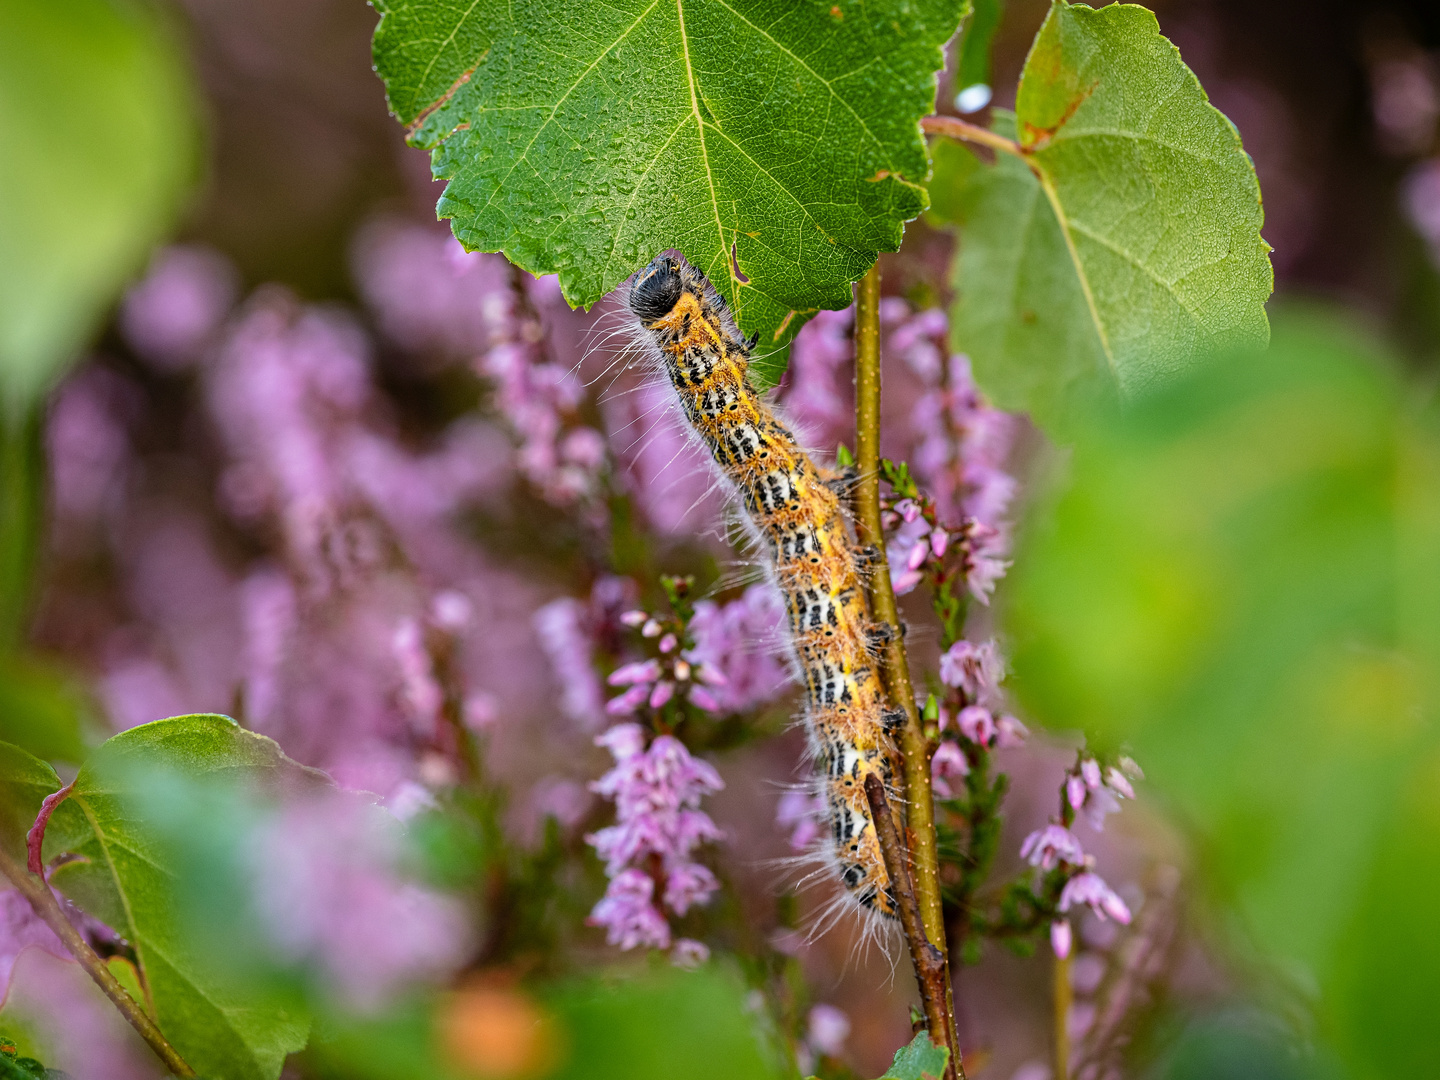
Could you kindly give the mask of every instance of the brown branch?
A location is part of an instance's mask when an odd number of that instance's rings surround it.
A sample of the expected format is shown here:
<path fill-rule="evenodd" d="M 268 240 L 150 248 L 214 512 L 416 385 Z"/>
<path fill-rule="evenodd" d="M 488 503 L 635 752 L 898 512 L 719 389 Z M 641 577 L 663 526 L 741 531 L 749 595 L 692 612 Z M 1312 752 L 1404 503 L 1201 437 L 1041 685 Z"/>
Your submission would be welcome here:
<path fill-rule="evenodd" d="M 855 330 L 856 442 L 857 480 L 854 497 L 857 539 L 874 552 L 866 585 L 871 616 L 890 629 L 889 641 L 881 653 L 881 671 L 891 706 L 903 710 L 906 718 L 899 731 L 904 773 L 908 848 L 896 839 L 908 885 L 910 867 L 914 868 L 913 894 L 919 914 L 919 939 L 906 930 L 919 978 L 921 941 L 938 951 L 942 964 L 944 1026 L 930 1029 L 933 1037 L 938 1033 L 950 1047 L 953 1073 L 963 1076 L 948 969 L 930 767 L 930 748 L 921 726 L 885 550 L 879 492 L 879 452 L 881 387 L 879 337 L 880 276 L 878 262 L 857 285 Z"/>
<path fill-rule="evenodd" d="M 949 1017 L 949 983 L 945 955 L 926 937 L 905 853 L 883 786 L 883 782 L 872 772 L 865 779 L 864 786 L 891 885 L 891 892 L 910 948 L 922 1002 L 932 1042 L 950 1047 L 950 1057 L 946 1077 L 966 1080 Z"/>
<path fill-rule="evenodd" d="M 925 132 L 979 145 L 1020 158 L 1035 172 L 1037 167 L 1023 147 L 1017 142 L 983 127 L 954 117 L 941 115 L 932 115 L 921 118 L 921 128 Z"/>
<path fill-rule="evenodd" d="M 36 913 L 50 928 L 130 1024 L 152 1049 L 174 1076 L 187 1080 L 197 1075 L 168 1041 L 152 1020 L 128 993 L 108 967 L 71 923 L 44 879 L 31 873 L 0 847 L 0 870 L 27 900 Z"/>

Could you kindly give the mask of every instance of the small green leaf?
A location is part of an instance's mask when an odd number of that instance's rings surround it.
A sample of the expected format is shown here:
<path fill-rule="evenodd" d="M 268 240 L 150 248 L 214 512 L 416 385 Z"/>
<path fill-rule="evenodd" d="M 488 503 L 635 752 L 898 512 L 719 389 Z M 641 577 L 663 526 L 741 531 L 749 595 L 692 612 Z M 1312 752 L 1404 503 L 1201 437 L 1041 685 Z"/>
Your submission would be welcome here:
<path fill-rule="evenodd" d="M 0 192 L 0 395 L 14 408 L 35 400 L 84 345 L 122 284 L 173 220 L 195 171 L 197 123 L 191 83 L 171 34 L 155 6 L 135 0 L 0 0 Z"/>
<path fill-rule="evenodd" d="M 1026 63 L 1013 116 L 996 111 L 995 131 L 1018 142 L 1024 158 L 1000 152 L 993 166 L 964 161 L 953 149 L 936 158 L 935 203 L 962 226 L 955 276 L 954 334 L 958 347 L 970 354 L 978 378 L 1000 407 L 1028 411 L 1044 424 L 1061 428 L 1083 399 L 1133 393 L 1185 369 L 1209 349 L 1267 341 L 1268 327 L 1263 306 L 1273 287 L 1257 179 L 1235 129 L 1213 106 L 1148 9 L 1119 3 L 1098 10 L 1056 1 Z"/>
<path fill-rule="evenodd" d="M 922 1031 L 907 1045 L 896 1052 L 892 1065 L 880 1080 L 940 1080 L 944 1075 L 948 1061 L 948 1048 L 937 1046 L 931 1040 L 928 1032 Z"/>
<path fill-rule="evenodd" d="M 450 181 L 438 207 L 466 248 L 500 252 L 533 273 L 555 273 L 570 304 L 593 304 L 664 249 L 677 248 L 706 273 L 731 304 L 742 330 L 762 334 L 758 354 L 778 353 L 816 308 L 842 308 L 879 251 L 897 250 L 905 222 L 924 210 L 928 163 L 917 121 L 932 110 L 942 49 L 966 10 L 965 0 L 814 0 L 776 5 L 765 0 L 554 0 L 513 3 L 508 0 L 375 0 L 382 17 L 373 42 L 376 69 L 385 82 L 392 111 L 409 128 L 411 143 L 432 149 L 435 175 Z M 779 355 L 756 367 L 772 382 L 784 369 Z"/>
<path fill-rule="evenodd" d="M 322 776 L 288 759 L 273 741 L 245 730 L 225 716 L 195 715 L 162 720 L 123 732 L 102 745 L 80 771 L 71 794 L 58 808 L 46 836 L 46 860 L 67 852 L 80 857 L 54 870 L 51 882 L 87 911 L 106 922 L 133 945 L 161 1029 L 194 1068 L 219 1080 L 276 1080 L 287 1055 L 304 1047 L 308 1037 L 309 1019 L 222 976 L 223 964 L 196 953 L 176 914 L 175 892 L 179 875 L 167 846 L 142 813 L 142 795 L 158 773 L 198 782 L 243 782 L 268 787 L 319 782 Z"/>

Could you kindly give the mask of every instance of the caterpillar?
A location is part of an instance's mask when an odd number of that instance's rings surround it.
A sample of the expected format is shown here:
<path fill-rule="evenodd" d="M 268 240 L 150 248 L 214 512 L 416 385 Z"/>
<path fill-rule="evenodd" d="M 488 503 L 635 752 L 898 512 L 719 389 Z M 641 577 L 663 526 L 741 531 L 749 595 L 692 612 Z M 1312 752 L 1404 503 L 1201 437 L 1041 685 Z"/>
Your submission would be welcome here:
<path fill-rule="evenodd" d="M 834 480 L 828 481 L 745 377 L 756 339 L 743 340 L 733 327 L 723 300 L 699 271 L 680 258 L 662 254 L 635 276 L 627 302 L 659 356 L 690 428 L 734 489 L 785 602 L 792 659 L 804 683 L 806 731 L 828 812 L 828 860 L 851 898 L 868 911 L 893 918 L 897 911 L 864 787 L 865 777 L 874 773 L 889 787 L 895 763 L 893 732 L 906 714 L 889 710 L 873 652 L 886 631 L 872 623 L 856 557 Z"/>

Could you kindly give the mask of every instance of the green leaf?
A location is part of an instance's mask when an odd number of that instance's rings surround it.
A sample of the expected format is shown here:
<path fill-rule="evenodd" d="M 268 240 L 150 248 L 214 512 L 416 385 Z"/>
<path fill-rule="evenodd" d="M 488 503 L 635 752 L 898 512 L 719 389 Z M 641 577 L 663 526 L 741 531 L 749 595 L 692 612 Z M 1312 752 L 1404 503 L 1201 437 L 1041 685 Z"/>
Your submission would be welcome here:
<path fill-rule="evenodd" d="M 158 721 L 126 731 L 104 743 L 81 769 L 70 797 L 58 807 L 45 839 L 46 860 L 67 852 L 81 857 L 57 867 L 51 882 L 87 911 L 106 922 L 134 946 L 157 1023 L 193 1068 L 219 1080 L 275 1080 L 287 1055 L 304 1047 L 308 1037 L 309 1019 L 224 976 L 222 961 L 198 954 L 177 913 L 176 891 L 181 878 L 169 846 L 143 812 L 144 796 L 161 776 L 210 785 L 238 782 L 266 787 L 317 782 L 319 775 L 286 758 L 275 743 L 217 715 L 193 715 Z"/>
<path fill-rule="evenodd" d="M 20 747 L 0 741 L 0 841 L 6 852 L 23 863 L 26 857 L 25 846 L 26 834 L 34 822 L 43 800 L 63 785 L 52 766 Z"/>
<path fill-rule="evenodd" d="M 375 0 L 382 17 L 373 41 L 376 69 L 385 82 L 392 111 L 409 129 L 412 144 L 433 149 L 434 174 L 449 181 L 438 208 L 466 248 L 500 252 L 531 273 L 556 273 L 571 305 L 594 303 L 664 249 L 677 248 L 706 273 L 730 302 L 743 331 L 761 333 L 760 355 L 781 349 L 813 310 L 848 306 L 852 285 L 883 251 L 897 250 L 905 222 L 924 210 L 928 163 L 917 121 L 932 110 L 942 47 L 965 12 L 965 0 L 823 0 L 778 4 L 762 0 L 553 0 L 513 3 L 508 0 Z M 764 373 L 776 380 L 784 364 L 771 361 Z"/>
<path fill-rule="evenodd" d="M 1095 9 L 1056 2 L 1037 38 L 1022 75 L 1015 116 L 996 112 L 995 132 L 1017 141 L 1024 158 L 1001 152 L 993 166 L 938 170 L 931 189 L 952 188 L 942 200 L 961 228 L 953 325 L 956 344 L 971 356 L 978 379 L 1001 407 L 1029 411 L 1041 423 L 1063 430 L 1067 418 L 1087 398 L 1133 393 L 1185 369 L 1211 348 L 1265 342 L 1269 331 L 1263 307 L 1273 286 L 1257 179 L 1235 129 L 1214 107 L 1146 8 L 1121 4 Z"/>
<path fill-rule="evenodd" d="M 948 1060 L 948 1048 L 935 1045 L 927 1032 L 922 1031 L 915 1036 L 911 1043 L 896 1052 L 892 1065 L 880 1080 L 940 1080 L 944 1075 Z"/>
<path fill-rule="evenodd" d="M 34 400 L 85 345 L 115 294 L 173 220 L 195 171 L 197 123 L 191 83 L 170 32 L 154 5 L 133 0 L 0 0 L 0 192 L 0 337 L 0 396 L 16 407 Z"/>
<path fill-rule="evenodd" d="M 1032 523 L 1012 571 L 1005 624 L 1013 644 L 1013 687 L 1036 718 L 1059 729 L 1084 729 L 1095 747 L 1128 749 L 1146 770 L 1146 785 L 1193 828 L 1203 862 L 1197 875 L 1239 933 L 1237 949 L 1273 958 L 1275 976 L 1316 1001 L 1322 1037 L 1363 1077 L 1440 1075 L 1440 1054 L 1428 1005 L 1440 996 L 1440 947 L 1433 929 L 1433 897 L 1440 892 L 1440 493 L 1440 419 L 1418 411 L 1394 373 L 1400 366 L 1342 322 L 1279 316 L 1270 352 L 1229 357 L 1082 429 L 1073 462 L 1073 484 L 1054 508 L 1053 524 Z"/>

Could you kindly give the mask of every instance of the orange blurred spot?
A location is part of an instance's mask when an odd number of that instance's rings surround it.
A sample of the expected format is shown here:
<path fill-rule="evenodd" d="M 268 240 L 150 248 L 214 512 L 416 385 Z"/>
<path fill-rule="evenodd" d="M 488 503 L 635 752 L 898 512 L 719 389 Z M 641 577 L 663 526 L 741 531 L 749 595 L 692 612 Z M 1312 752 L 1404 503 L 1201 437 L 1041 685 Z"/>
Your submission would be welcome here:
<path fill-rule="evenodd" d="M 487 982 L 470 985 L 450 994 L 437 1015 L 438 1036 L 445 1055 L 457 1069 L 480 1080 L 518 1080 L 543 1074 L 557 1059 L 556 1025 L 531 998 L 516 988 Z"/>

